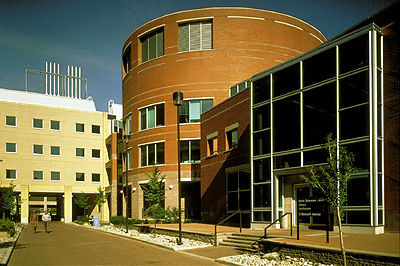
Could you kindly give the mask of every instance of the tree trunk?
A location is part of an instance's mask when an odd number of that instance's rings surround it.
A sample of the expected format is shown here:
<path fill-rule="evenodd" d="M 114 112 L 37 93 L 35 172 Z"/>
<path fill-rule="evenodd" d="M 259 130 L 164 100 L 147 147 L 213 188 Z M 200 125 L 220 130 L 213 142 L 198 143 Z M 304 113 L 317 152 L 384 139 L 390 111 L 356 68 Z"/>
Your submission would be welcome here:
<path fill-rule="evenodd" d="M 340 242 L 341 250 L 342 254 L 343 264 L 344 266 L 348 265 L 346 263 L 346 256 L 344 246 L 343 235 L 341 219 L 340 210 L 339 206 L 336 206 L 337 217 L 338 219 L 339 228 Z"/>

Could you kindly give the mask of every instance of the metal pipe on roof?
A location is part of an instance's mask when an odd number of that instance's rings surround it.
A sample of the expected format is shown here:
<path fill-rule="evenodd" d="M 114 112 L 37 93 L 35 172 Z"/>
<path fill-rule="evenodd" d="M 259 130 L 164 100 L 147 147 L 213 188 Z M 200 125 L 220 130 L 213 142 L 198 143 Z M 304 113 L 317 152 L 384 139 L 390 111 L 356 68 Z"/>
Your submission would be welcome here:
<path fill-rule="evenodd" d="M 45 73 L 46 71 L 45 78 L 45 86 L 46 96 L 48 93 L 48 63 L 46 60 L 45 65 Z"/>
<path fill-rule="evenodd" d="M 79 88 L 79 99 L 81 99 L 81 67 L 78 68 L 78 72 L 79 82 L 78 80 Z"/>

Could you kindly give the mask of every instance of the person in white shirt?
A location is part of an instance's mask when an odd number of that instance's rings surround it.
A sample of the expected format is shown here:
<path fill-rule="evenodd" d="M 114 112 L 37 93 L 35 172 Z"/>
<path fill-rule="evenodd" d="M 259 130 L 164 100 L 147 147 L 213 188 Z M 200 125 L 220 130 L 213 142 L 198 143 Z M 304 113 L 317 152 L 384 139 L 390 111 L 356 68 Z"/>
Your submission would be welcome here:
<path fill-rule="evenodd" d="M 51 214 L 46 210 L 45 210 L 43 215 L 42 216 L 42 220 L 44 224 L 45 231 L 48 233 L 50 232 L 49 229 L 49 227 L 51 219 Z"/>

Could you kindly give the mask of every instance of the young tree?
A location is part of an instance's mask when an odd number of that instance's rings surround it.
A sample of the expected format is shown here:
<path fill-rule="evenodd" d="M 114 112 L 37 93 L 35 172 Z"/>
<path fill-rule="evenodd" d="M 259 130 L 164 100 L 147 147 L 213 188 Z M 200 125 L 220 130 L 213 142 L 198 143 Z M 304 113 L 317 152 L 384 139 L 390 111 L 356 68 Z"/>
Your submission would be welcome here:
<path fill-rule="evenodd" d="M 153 167 L 152 175 L 146 174 L 149 179 L 150 179 L 146 186 L 143 186 L 144 196 L 146 200 L 151 205 L 145 211 L 145 213 L 154 219 L 154 224 L 155 228 L 154 232 L 156 232 L 156 225 L 158 220 L 164 218 L 165 214 L 165 209 L 161 206 L 161 202 L 165 199 L 164 185 L 164 181 L 165 177 L 158 169 L 158 167 Z"/>
<path fill-rule="evenodd" d="M 101 207 L 106 201 L 108 197 L 108 194 L 103 191 L 101 187 L 102 186 L 99 186 L 98 191 L 98 193 L 96 195 L 96 205 L 98 205 L 100 209 Z"/>
<path fill-rule="evenodd" d="M 347 182 L 350 176 L 358 171 L 353 165 L 355 159 L 352 153 L 348 152 L 346 148 L 337 144 L 337 140 L 332 138 L 332 134 L 329 134 L 326 139 L 327 140 L 327 144 L 326 148 L 328 152 L 327 165 L 319 166 L 318 167 L 312 166 L 308 169 L 310 175 L 301 175 L 302 179 L 313 187 L 319 189 L 322 193 L 329 205 L 335 208 L 336 210 L 339 228 L 340 242 L 344 265 L 346 265 L 346 258 L 343 240 L 342 222 L 343 212 L 343 206 L 347 200 Z"/>
<path fill-rule="evenodd" d="M 17 203 L 15 200 L 14 190 L 15 186 L 12 182 L 10 182 L 9 187 L 3 189 L 2 195 L 2 199 L 1 206 L 4 210 L 3 215 L 3 219 L 5 219 L 6 210 L 11 216 L 11 213 L 15 208 L 17 204 Z"/>
<path fill-rule="evenodd" d="M 83 208 L 84 212 L 84 217 L 86 217 L 86 210 L 90 208 L 89 200 L 89 196 L 82 192 L 82 194 L 80 194 L 76 197 L 74 199 L 75 204 L 76 204 L 81 208 Z"/>

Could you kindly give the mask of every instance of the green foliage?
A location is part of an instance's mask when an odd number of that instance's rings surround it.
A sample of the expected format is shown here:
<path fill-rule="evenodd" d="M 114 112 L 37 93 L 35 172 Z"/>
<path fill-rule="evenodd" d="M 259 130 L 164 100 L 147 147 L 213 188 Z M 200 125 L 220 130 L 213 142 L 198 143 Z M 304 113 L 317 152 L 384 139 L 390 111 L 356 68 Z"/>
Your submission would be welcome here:
<path fill-rule="evenodd" d="M 170 208 L 169 206 L 165 211 L 165 216 L 167 224 L 168 223 L 177 223 L 179 220 L 179 212 L 178 208 L 175 207 L 171 209 Z"/>
<path fill-rule="evenodd" d="M 77 221 L 83 222 L 86 223 L 84 222 L 89 222 L 89 217 L 85 216 L 77 216 Z"/>
<path fill-rule="evenodd" d="M 86 210 L 90 208 L 89 200 L 89 196 L 82 192 L 82 194 L 80 194 L 74 198 L 74 203 L 78 205 L 78 206 L 84 210 L 84 216 L 86 216 Z"/>
<path fill-rule="evenodd" d="M 110 218 L 110 223 L 114 224 L 115 225 L 125 225 L 126 223 L 126 218 L 123 216 L 114 216 Z M 141 220 L 133 219 L 128 219 L 128 224 L 139 224 L 143 222 Z"/>
<path fill-rule="evenodd" d="M 151 217 L 155 220 L 156 223 L 165 217 L 165 209 L 158 204 L 155 204 L 149 207 L 149 208 L 145 210 L 145 214 Z"/>
<path fill-rule="evenodd" d="M 16 204 L 14 192 L 15 185 L 11 182 L 10 181 L 9 187 L 3 188 L 2 190 L 3 194 L 2 198 L 1 207 L 6 210 L 9 211 L 10 214 L 12 214 L 11 212 L 15 209 L 17 202 Z M 5 217 L 5 212 L 3 212 L 3 220 Z"/>
<path fill-rule="evenodd" d="M 108 197 L 108 194 L 110 193 L 104 193 L 106 192 L 102 190 L 101 186 L 99 186 L 98 191 L 98 193 L 96 195 L 96 205 L 98 205 L 100 207 L 105 203 Z"/>
<path fill-rule="evenodd" d="M 343 206 L 347 200 L 347 183 L 350 176 L 358 171 L 353 165 L 355 159 L 354 154 L 348 152 L 346 148 L 342 146 L 337 147 L 337 140 L 332 138 L 332 134 L 329 134 L 326 139 L 327 143 L 326 149 L 327 149 L 329 156 L 327 159 L 327 164 L 322 166 L 312 166 L 308 169 L 309 175 L 301 175 L 302 179 L 313 187 L 319 189 L 323 194 L 327 202 L 334 207 L 339 207 L 341 217 L 343 217 Z"/>
<path fill-rule="evenodd" d="M 15 231 L 15 229 L 14 222 L 8 219 L 0 219 L 0 231 L 4 232 L 8 232 L 10 235 L 10 236 L 14 235 Z"/>

